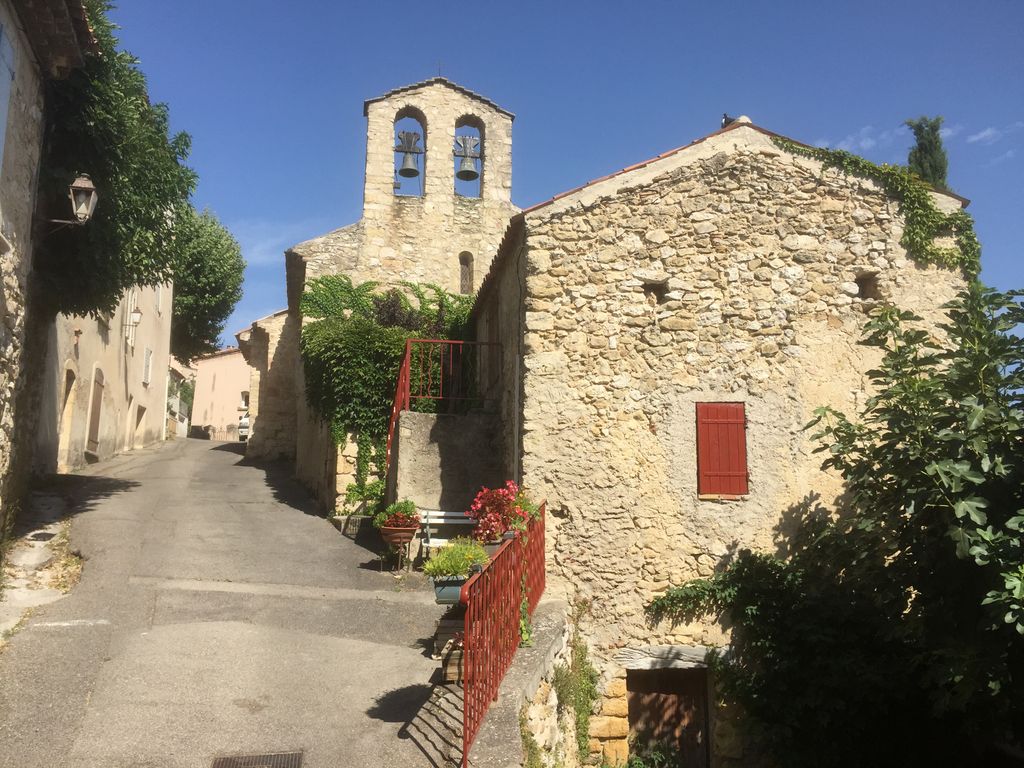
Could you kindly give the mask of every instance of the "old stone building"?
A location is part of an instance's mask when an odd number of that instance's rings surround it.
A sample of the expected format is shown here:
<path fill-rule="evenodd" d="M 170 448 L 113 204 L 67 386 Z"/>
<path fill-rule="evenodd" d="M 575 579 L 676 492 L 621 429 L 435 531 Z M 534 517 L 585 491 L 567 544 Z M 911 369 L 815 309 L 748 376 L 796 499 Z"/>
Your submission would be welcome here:
<path fill-rule="evenodd" d="M 306 408 L 298 347 L 302 321 L 299 302 L 308 282 L 322 275 L 346 274 L 356 283 L 374 279 L 386 287 L 405 281 L 436 284 L 452 292 L 473 293 L 488 269 L 511 215 L 518 211 L 511 203 L 511 142 L 512 114 L 491 101 L 444 78 L 440 77 L 398 88 L 364 102 L 367 125 L 366 160 L 362 216 L 358 222 L 292 247 L 286 254 L 288 313 L 263 319 L 238 335 L 239 345 L 253 369 L 252 402 L 258 402 L 247 452 L 253 457 L 295 459 L 296 475 L 314 490 L 325 506 L 333 506 L 336 489 L 350 482 L 350 463 L 341 458 L 323 423 Z M 464 181 L 459 173 L 471 165 L 479 178 Z"/>
<path fill-rule="evenodd" d="M 643 606 L 670 585 L 710 574 L 737 546 L 772 550 L 784 511 L 819 494 L 821 503 L 833 503 L 841 484 L 823 473 L 804 425 L 822 404 L 855 412 L 867 395 L 865 373 L 878 358 L 857 343 L 869 308 L 882 299 L 934 321 L 963 281 L 958 273 L 914 263 L 899 243 L 904 224 L 896 203 L 872 182 L 830 170 L 778 148 L 771 134 L 743 118 L 713 135 L 525 210 L 513 219 L 475 304 L 477 339 L 499 339 L 503 345 L 503 414 L 505 472 L 549 504 L 549 580 L 589 609 L 580 624 L 601 673 L 601 711 L 591 721 L 591 749 L 614 765 L 626 759 L 628 734 L 646 717 L 663 718 L 670 709 L 694 765 L 743 765 L 743 746 L 725 718 L 715 718 L 703 661 L 704 647 L 728 641 L 717 624 L 649 627 Z M 936 204 L 948 213 L 964 203 L 959 198 L 935 193 Z"/>
<path fill-rule="evenodd" d="M 32 3 L 21 0 L 1 0 L 0 5 L 0 533 L 17 496 L 12 469 L 16 412 L 24 385 L 22 376 L 27 284 L 31 263 L 37 182 L 44 129 L 44 85 L 49 78 L 61 78 L 83 63 L 83 55 L 96 49 L 80 0 L 52 0 Z"/>

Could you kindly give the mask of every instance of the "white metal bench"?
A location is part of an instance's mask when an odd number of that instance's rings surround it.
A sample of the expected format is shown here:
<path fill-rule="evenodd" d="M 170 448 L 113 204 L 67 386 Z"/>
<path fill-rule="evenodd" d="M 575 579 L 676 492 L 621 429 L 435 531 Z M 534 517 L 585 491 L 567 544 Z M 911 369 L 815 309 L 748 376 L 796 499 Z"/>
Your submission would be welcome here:
<path fill-rule="evenodd" d="M 442 536 L 442 528 L 450 526 L 475 526 L 476 521 L 470 518 L 463 512 L 456 512 L 440 510 L 420 509 L 421 525 L 423 532 L 423 546 L 427 549 L 427 554 L 435 547 L 441 546 L 449 542 L 455 536 Z M 462 535 L 467 535 L 469 530 L 458 532 Z"/>

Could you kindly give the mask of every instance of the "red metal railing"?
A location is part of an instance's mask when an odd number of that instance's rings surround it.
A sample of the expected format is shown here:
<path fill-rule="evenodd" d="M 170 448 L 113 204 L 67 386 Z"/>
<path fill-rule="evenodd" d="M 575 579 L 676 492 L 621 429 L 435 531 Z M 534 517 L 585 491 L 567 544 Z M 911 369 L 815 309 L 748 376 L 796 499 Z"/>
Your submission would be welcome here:
<path fill-rule="evenodd" d="M 468 768 L 470 750 L 491 702 L 497 699 L 499 687 L 520 643 L 520 618 L 521 588 L 525 585 L 529 613 L 532 614 L 545 588 L 545 526 L 546 504 L 541 504 L 539 519 L 529 522 L 525 538 L 505 541 L 482 572 L 471 577 L 462 588 L 461 603 L 466 607 L 463 643 L 463 768 Z"/>
<path fill-rule="evenodd" d="M 499 344 L 488 342 L 468 342 L 453 340 L 411 339 L 406 341 L 406 348 L 400 368 L 390 416 L 386 449 L 386 466 L 390 467 L 394 434 L 399 415 L 403 411 L 412 409 L 414 403 L 429 401 L 443 402 L 448 404 L 482 402 L 494 399 L 495 386 L 492 381 L 485 385 L 477 379 L 476 372 L 479 368 L 479 356 L 483 348 L 499 348 Z M 498 372 L 492 371 L 491 378 L 495 378 Z"/>

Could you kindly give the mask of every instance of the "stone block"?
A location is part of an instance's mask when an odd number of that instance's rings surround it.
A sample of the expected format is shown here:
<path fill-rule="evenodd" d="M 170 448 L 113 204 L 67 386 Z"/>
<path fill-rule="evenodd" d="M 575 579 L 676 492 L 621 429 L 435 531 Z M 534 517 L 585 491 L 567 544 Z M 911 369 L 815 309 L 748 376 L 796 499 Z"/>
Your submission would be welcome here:
<path fill-rule="evenodd" d="M 628 717 L 628 700 L 624 697 L 618 697 L 616 698 L 608 698 L 604 700 L 601 710 L 602 715 L 610 717 Z"/>
<path fill-rule="evenodd" d="M 629 732 L 629 725 L 626 717 L 598 716 L 591 718 L 589 732 L 592 737 L 602 739 L 610 739 L 625 738 Z"/>
<path fill-rule="evenodd" d="M 602 744 L 602 750 L 604 761 L 608 766 L 617 767 L 625 766 L 629 757 L 629 747 L 627 739 L 623 739 L 605 740 Z"/>

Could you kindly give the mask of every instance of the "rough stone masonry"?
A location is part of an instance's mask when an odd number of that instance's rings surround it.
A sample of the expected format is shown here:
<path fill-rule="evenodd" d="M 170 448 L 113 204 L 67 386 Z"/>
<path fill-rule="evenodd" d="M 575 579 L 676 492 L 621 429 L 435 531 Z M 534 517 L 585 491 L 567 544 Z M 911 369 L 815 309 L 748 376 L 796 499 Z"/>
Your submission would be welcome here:
<path fill-rule="evenodd" d="M 871 182 L 841 174 L 779 150 L 765 132 L 744 121 L 682 150 L 526 211 L 518 237 L 509 237 L 481 294 L 479 328 L 504 315 L 516 297 L 490 288 L 518 272 L 526 277 L 519 323 L 504 322 L 499 335 L 522 363 L 522 385 L 503 406 L 507 424 L 516 425 L 524 484 L 535 498 L 547 498 L 551 513 L 549 570 L 572 597 L 590 606 L 582 627 L 602 675 L 602 711 L 591 721 L 592 750 L 615 762 L 627 754 L 626 670 L 616 654 L 662 645 L 695 646 L 726 643 L 728 637 L 715 623 L 649 627 L 643 606 L 671 585 L 711 574 L 735 548 L 773 549 L 786 511 L 802 503 L 831 505 L 840 489 L 838 478 L 823 474 L 804 425 L 822 404 L 855 413 L 867 397 L 866 372 L 878 358 L 858 343 L 869 307 L 879 298 L 920 314 L 933 329 L 942 314 L 939 308 L 963 283 L 959 273 L 915 264 L 899 244 L 903 223 L 896 204 Z M 697 495 L 696 402 L 742 401 L 745 407 L 749 494 L 726 500 Z M 739 765 L 744 755 L 727 718 L 712 715 L 713 765 Z M 935 195 L 945 211 L 960 205 L 953 197 Z"/>

